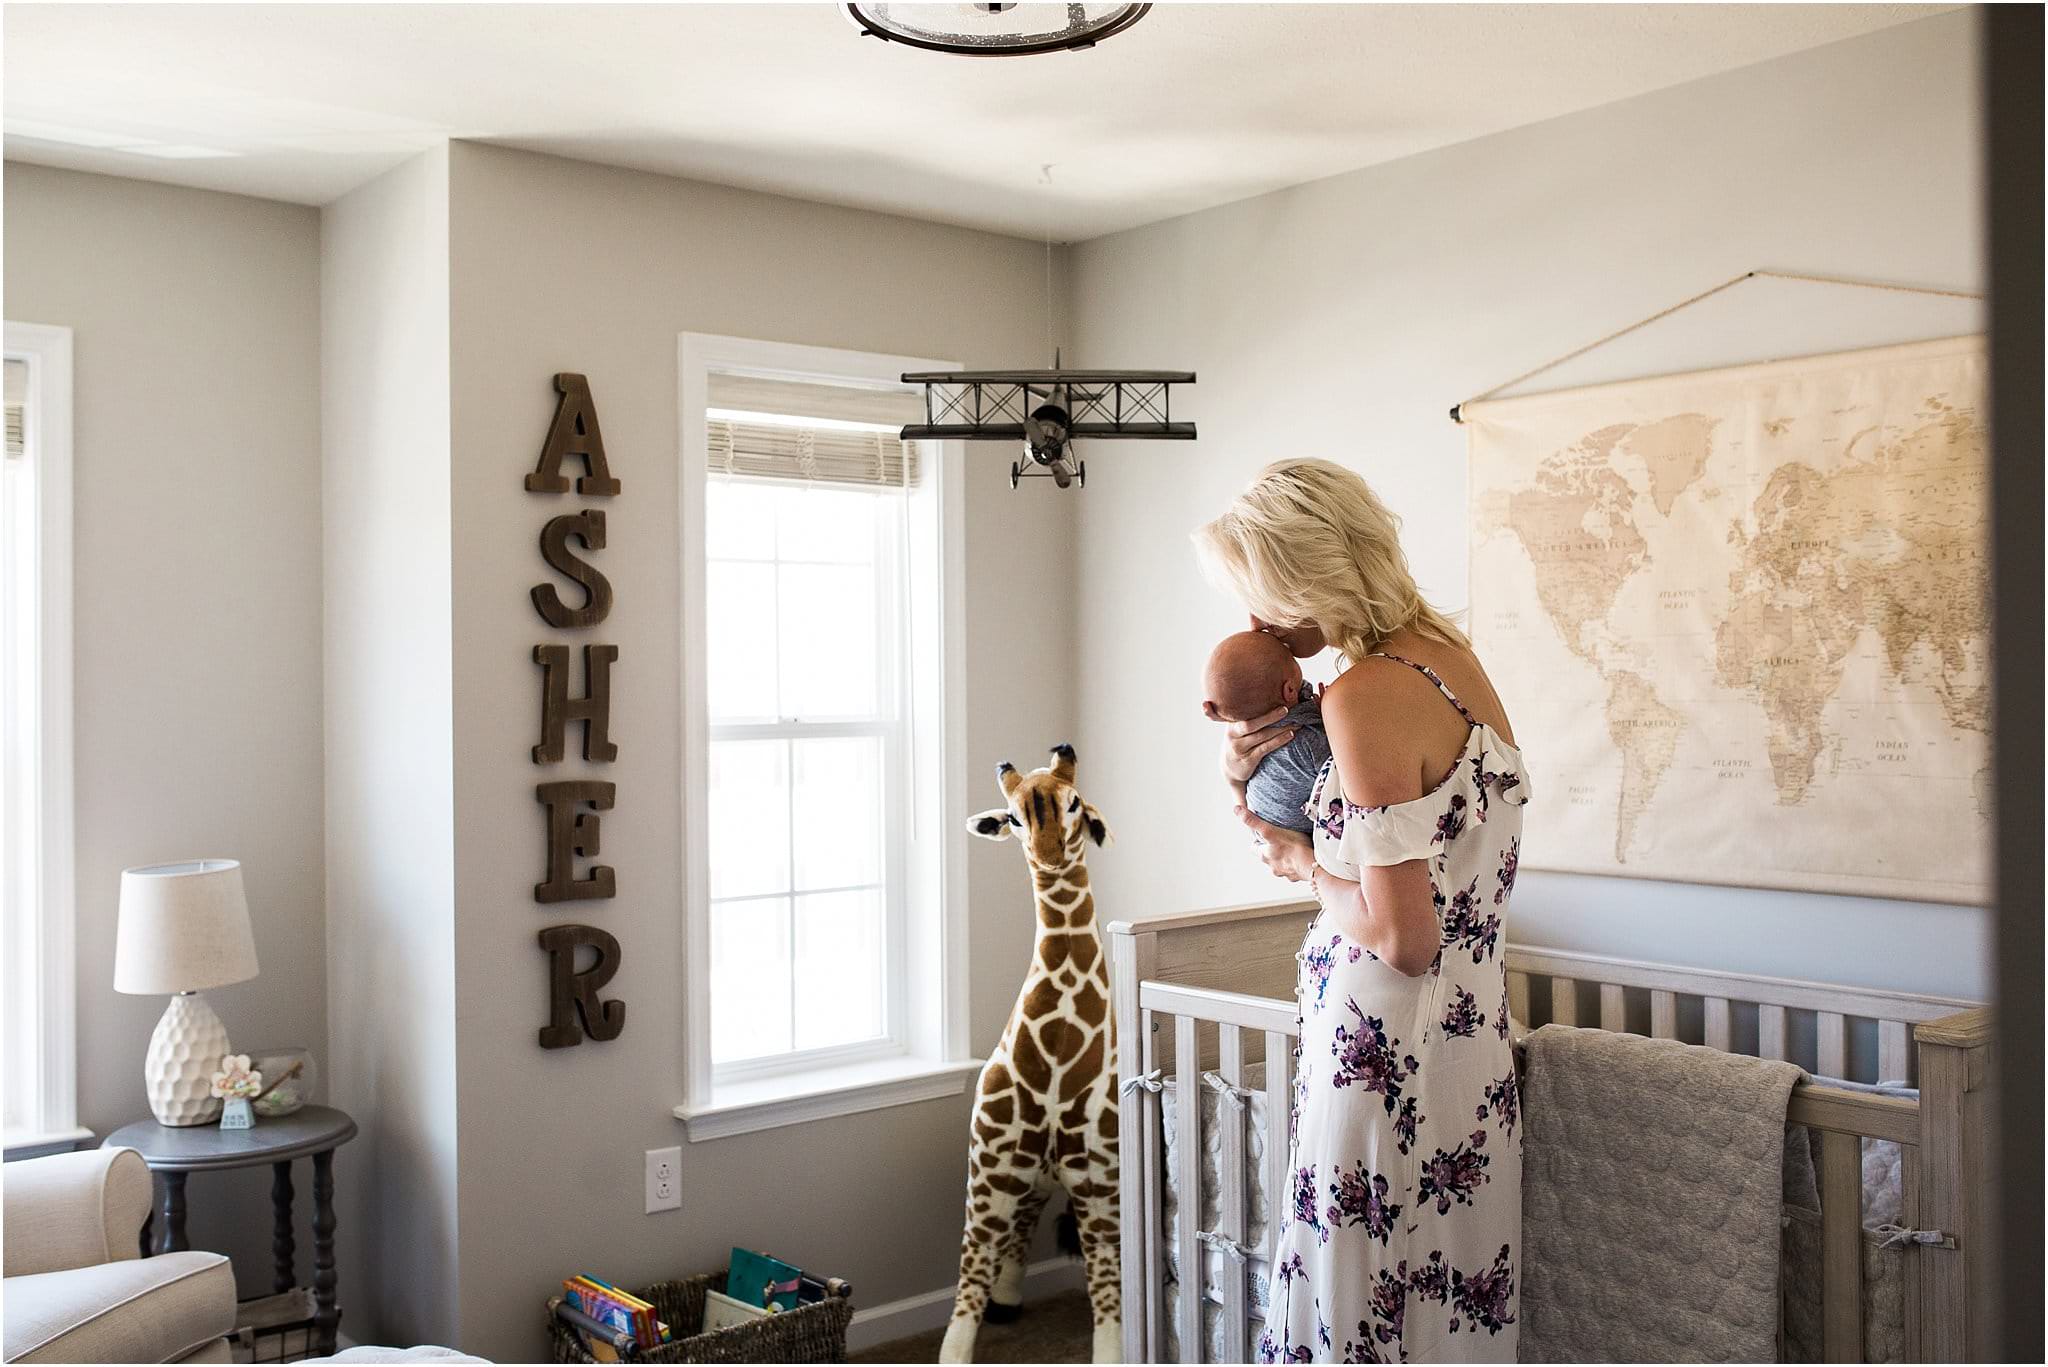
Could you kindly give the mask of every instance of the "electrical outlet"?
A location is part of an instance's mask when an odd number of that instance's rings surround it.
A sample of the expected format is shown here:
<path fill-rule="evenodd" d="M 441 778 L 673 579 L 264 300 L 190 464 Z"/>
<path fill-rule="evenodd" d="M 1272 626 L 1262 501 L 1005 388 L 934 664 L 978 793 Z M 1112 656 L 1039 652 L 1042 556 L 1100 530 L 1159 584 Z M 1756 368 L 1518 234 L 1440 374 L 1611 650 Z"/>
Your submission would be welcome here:
<path fill-rule="evenodd" d="M 680 1181 L 680 1160 L 681 1150 L 679 1146 L 645 1151 L 645 1213 L 681 1209 Z"/>

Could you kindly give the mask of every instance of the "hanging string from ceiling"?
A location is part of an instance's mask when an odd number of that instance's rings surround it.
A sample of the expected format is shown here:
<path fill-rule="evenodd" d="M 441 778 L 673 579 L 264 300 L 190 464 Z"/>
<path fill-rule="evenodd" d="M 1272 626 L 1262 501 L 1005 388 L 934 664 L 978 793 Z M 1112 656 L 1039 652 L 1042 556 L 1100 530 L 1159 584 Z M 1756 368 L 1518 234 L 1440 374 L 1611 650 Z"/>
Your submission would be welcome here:
<path fill-rule="evenodd" d="M 1533 378 L 1752 279 L 1762 278 L 1969 300 L 1982 300 L 1983 293 L 1759 268 L 1741 274 L 1607 334 L 1450 407 L 1449 416 L 1454 423 L 1463 423 L 1462 411 L 1467 405 L 1490 399 Z"/>

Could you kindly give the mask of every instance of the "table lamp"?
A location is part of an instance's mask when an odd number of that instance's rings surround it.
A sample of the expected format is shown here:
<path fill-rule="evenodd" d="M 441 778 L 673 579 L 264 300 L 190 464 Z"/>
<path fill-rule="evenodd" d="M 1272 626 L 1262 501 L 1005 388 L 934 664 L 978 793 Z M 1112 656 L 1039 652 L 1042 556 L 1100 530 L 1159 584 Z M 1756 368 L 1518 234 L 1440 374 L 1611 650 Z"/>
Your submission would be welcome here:
<path fill-rule="evenodd" d="M 155 1118 L 164 1126 L 195 1126 L 218 1118 L 223 1103 L 210 1094 L 211 1077 L 230 1048 L 226 1030 L 200 992 L 250 979 L 259 971 L 238 860 L 204 859 L 131 868 L 122 872 L 114 983 L 116 991 L 131 994 L 174 994 L 150 1041 L 145 1067 L 146 1088 Z"/>

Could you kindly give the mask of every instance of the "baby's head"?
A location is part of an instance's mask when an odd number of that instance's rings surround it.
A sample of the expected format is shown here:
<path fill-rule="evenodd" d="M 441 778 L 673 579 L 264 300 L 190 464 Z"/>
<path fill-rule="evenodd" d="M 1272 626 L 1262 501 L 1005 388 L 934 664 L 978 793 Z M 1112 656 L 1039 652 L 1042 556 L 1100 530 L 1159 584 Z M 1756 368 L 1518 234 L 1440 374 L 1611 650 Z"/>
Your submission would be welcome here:
<path fill-rule="evenodd" d="M 1208 711 L 1223 721 L 1242 721 L 1260 716 L 1278 707 L 1292 707 L 1301 697 L 1302 669 L 1288 648 L 1276 637 L 1266 632 L 1248 630 L 1225 637 L 1212 653 L 1206 668 L 1204 684 Z"/>

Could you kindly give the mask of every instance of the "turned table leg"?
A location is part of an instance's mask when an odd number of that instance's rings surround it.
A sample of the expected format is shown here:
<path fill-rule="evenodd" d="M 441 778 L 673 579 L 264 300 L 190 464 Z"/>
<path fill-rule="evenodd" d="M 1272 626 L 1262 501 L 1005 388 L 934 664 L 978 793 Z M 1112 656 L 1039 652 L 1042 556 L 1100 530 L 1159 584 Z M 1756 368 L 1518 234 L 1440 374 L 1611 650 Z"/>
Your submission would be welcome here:
<path fill-rule="evenodd" d="M 284 1293 L 296 1286 L 293 1211 L 293 1192 L 291 1161 L 273 1163 L 274 1178 L 271 1191 L 274 1221 L 273 1246 L 274 1276 L 273 1293 Z"/>
<path fill-rule="evenodd" d="M 316 1351 L 321 1356 L 335 1353 L 339 1316 L 333 1236 L 336 1226 L 333 1202 L 332 1150 L 314 1154 L 314 1216 L 312 1225 L 314 1237 L 314 1278 Z"/>
<path fill-rule="evenodd" d="M 145 1214 L 145 1218 L 140 1230 L 139 1241 L 140 1256 L 146 1258 L 154 1254 L 153 1234 L 155 1221 L 154 1210 L 154 1201 L 152 1201 L 152 1208 Z"/>
<path fill-rule="evenodd" d="M 186 1172 L 167 1171 L 161 1174 L 162 1189 L 159 1213 L 163 1227 L 158 1249 L 159 1253 L 185 1251 L 189 1249 L 186 1231 L 186 1201 L 185 1196 Z"/>

